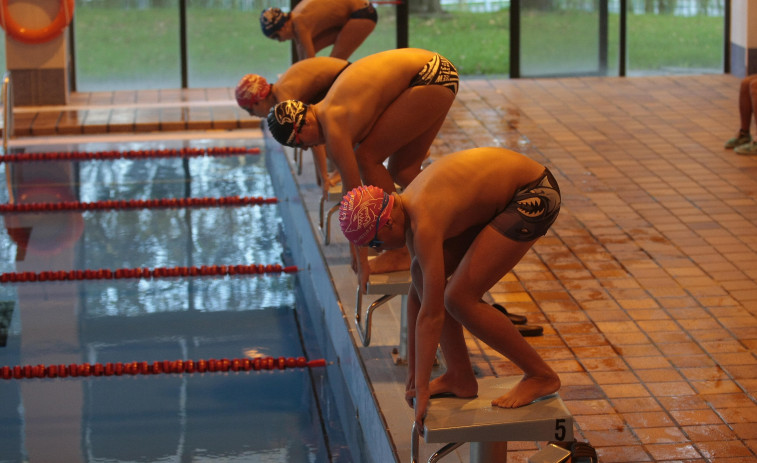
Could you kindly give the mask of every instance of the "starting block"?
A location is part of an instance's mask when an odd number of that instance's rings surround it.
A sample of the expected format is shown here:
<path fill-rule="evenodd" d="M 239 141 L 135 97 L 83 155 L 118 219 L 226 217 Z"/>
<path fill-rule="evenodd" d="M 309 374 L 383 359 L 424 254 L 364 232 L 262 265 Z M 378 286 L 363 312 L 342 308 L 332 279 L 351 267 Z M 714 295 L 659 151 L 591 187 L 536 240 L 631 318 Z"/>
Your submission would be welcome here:
<path fill-rule="evenodd" d="M 303 151 L 301 148 L 295 147 L 294 150 L 293 155 L 294 161 L 297 167 L 297 174 L 300 175 L 302 174 L 303 159 Z"/>
<path fill-rule="evenodd" d="M 339 209 L 340 202 L 342 199 L 342 185 L 340 183 L 330 187 L 328 191 L 321 196 L 319 208 L 319 225 L 320 229 L 324 235 L 324 245 L 330 244 L 331 218 L 335 212 Z M 326 202 L 334 202 L 335 204 L 329 208 L 328 212 L 325 212 Z"/>
<path fill-rule="evenodd" d="M 378 299 L 371 303 L 365 311 L 365 329 L 361 324 L 362 298 L 363 294 L 358 284 L 356 299 L 355 316 L 355 325 L 364 348 L 370 345 L 371 337 L 372 317 L 375 310 L 399 294 L 402 298 L 401 306 L 400 344 L 394 359 L 395 363 L 400 364 L 405 362 L 407 358 L 407 336 L 406 332 L 407 322 L 407 296 L 411 283 L 410 270 L 370 275 L 365 294 L 372 295 L 381 295 Z"/>
<path fill-rule="evenodd" d="M 450 397 L 432 399 L 424 423 L 423 436 L 426 443 L 449 443 L 433 454 L 429 459 L 429 463 L 435 462 L 465 443 L 470 442 L 470 463 L 480 463 L 505 462 L 507 458 L 507 441 L 573 441 L 573 418 L 558 394 L 552 394 L 520 408 L 506 409 L 492 406 L 491 401 L 508 391 L 520 381 L 521 377 L 492 378 L 479 379 L 479 392 L 477 398 L 465 399 Z M 418 463 L 420 433 L 413 424 L 411 443 L 411 462 Z"/>

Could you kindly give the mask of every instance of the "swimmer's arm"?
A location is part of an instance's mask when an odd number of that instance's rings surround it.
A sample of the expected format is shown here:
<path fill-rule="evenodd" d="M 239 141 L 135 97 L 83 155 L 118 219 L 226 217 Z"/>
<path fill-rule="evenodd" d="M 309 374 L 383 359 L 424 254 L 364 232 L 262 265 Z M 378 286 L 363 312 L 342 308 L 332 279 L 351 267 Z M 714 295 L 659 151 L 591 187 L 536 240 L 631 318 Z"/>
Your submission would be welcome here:
<path fill-rule="evenodd" d="M 294 35 L 299 57 L 300 60 L 314 57 L 316 53 L 315 48 L 313 43 L 312 32 L 309 28 L 299 23 L 294 23 Z"/>
<path fill-rule="evenodd" d="M 327 158 L 325 147 L 322 145 L 311 146 L 312 153 L 317 175 L 321 185 L 323 195 L 326 196 L 332 184 L 329 176 Z"/>
<path fill-rule="evenodd" d="M 445 286 L 444 267 L 443 240 L 439 234 L 426 232 L 418 229 L 418 224 L 413 224 L 414 230 L 414 237 L 413 244 L 416 258 L 419 264 L 422 283 L 422 296 L 415 329 L 415 357 L 416 415 L 416 421 L 420 423 L 425 415 L 429 397 L 429 385 L 433 364 L 440 338 L 445 315 L 444 300 L 444 290 Z M 433 229 L 432 224 L 427 224 L 424 228 Z"/>
<path fill-rule="evenodd" d="M 407 324 L 406 328 L 407 344 L 407 366 L 406 393 L 405 397 L 409 406 L 413 408 L 413 400 L 415 396 L 416 387 L 415 374 L 415 330 L 418 312 L 420 305 L 419 291 L 414 284 L 411 284 L 408 294 L 407 302 L 406 306 L 407 310 Z"/>
<path fill-rule="evenodd" d="M 348 192 L 352 189 L 361 185 L 362 181 L 351 139 L 349 132 L 343 128 L 346 124 L 341 121 L 330 118 L 323 122 L 324 126 L 324 132 L 327 133 L 326 140 L 327 153 L 340 174 L 344 193 Z"/>

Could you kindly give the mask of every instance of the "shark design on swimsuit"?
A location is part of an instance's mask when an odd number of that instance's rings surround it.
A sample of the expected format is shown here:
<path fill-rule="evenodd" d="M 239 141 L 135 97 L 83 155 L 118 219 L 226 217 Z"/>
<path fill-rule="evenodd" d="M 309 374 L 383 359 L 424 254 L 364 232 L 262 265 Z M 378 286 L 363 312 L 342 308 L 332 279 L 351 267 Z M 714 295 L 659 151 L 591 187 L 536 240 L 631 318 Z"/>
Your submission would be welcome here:
<path fill-rule="evenodd" d="M 538 186 L 527 191 L 520 195 L 516 202 L 518 205 L 517 210 L 524 218 L 533 219 L 539 219 L 544 216 L 548 217 L 555 213 L 559 209 L 560 203 L 560 196 L 557 190 L 552 186 L 547 177 L 546 176 Z"/>

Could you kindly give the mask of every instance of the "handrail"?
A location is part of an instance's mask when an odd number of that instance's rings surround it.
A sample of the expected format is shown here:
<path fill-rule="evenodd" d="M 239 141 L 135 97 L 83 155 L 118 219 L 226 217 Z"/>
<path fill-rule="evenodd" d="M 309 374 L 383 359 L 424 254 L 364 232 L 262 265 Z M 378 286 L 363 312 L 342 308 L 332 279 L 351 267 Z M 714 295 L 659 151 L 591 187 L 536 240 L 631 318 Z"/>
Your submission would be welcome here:
<path fill-rule="evenodd" d="M 3 76 L 2 87 L 0 91 L 0 98 L 2 99 L 3 107 L 3 122 L 2 126 L 3 136 L 3 155 L 8 154 L 8 142 L 13 132 L 13 101 L 11 79 L 11 75 L 10 71 L 6 71 Z"/>

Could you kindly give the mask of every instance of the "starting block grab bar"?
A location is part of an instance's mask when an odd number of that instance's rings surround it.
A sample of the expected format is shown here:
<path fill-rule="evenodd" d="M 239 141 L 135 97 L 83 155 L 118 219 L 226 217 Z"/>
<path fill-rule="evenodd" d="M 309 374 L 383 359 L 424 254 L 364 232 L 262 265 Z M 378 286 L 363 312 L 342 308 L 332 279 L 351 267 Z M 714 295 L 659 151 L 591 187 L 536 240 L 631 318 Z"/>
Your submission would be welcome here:
<path fill-rule="evenodd" d="M 444 446 L 429 458 L 428 463 L 435 462 L 465 443 L 470 442 L 470 463 L 482 463 L 505 462 L 507 458 L 507 441 L 573 441 L 573 417 L 557 393 L 537 400 L 526 406 L 510 409 L 499 408 L 491 405 L 492 400 L 514 387 L 521 378 L 517 377 L 494 378 L 493 377 L 479 379 L 479 392 L 477 397 L 470 399 L 447 397 L 431 399 L 424 424 L 423 435 L 425 443 L 439 443 L 452 442 Z M 418 463 L 420 431 L 413 424 L 411 440 L 411 463 Z"/>

